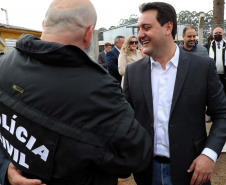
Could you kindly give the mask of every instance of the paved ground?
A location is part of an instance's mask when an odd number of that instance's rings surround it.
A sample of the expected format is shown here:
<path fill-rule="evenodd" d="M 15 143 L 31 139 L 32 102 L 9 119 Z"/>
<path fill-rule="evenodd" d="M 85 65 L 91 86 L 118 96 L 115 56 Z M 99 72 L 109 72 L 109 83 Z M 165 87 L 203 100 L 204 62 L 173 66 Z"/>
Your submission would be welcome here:
<path fill-rule="evenodd" d="M 222 153 L 218 159 L 216 163 L 212 177 L 211 184 L 214 185 L 226 185 L 226 153 Z M 133 179 L 133 177 L 131 177 L 125 180 L 120 180 L 118 183 L 118 185 L 136 185 L 136 184 Z M 207 129 L 207 133 L 208 132 L 211 126 L 211 123 L 207 123 L 206 125 Z"/>

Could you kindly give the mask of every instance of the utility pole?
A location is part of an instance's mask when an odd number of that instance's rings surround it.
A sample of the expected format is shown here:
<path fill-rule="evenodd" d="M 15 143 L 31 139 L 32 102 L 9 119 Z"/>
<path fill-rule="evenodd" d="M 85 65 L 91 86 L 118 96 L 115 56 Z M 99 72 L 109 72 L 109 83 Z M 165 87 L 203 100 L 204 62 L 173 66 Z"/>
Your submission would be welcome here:
<path fill-rule="evenodd" d="M 5 11 L 6 19 L 6 24 L 9 25 L 8 18 L 8 13 L 6 9 L 2 8 L 0 9 L 3 11 Z"/>

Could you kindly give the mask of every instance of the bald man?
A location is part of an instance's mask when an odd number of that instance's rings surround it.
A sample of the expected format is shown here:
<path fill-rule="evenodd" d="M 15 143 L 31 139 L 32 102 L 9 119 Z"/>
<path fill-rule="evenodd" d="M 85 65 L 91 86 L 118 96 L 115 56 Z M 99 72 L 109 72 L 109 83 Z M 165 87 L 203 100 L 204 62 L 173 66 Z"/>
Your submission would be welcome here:
<path fill-rule="evenodd" d="M 91 60 L 86 53 L 89 49 L 90 40 L 97 18 L 95 8 L 89 0 L 54 0 L 47 11 L 43 27 L 43 32 L 40 39 L 31 35 L 22 35 L 17 41 L 15 51 L 0 58 L 0 163 L 0 184 L 23 185 L 38 185 L 42 184 L 55 185 L 73 185 L 77 184 L 96 185 L 117 185 L 118 177 L 144 170 L 150 163 L 152 143 L 149 135 L 144 129 L 134 118 L 134 112 L 123 96 L 118 82 L 112 77 L 100 66 Z"/>
<path fill-rule="evenodd" d="M 224 36 L 224 32 L 222 28 L 220 27 L 216 27 L 213 32 L 213 36 L 214 40 L 206 45 L 205 46 L 207 49 L 209 56 L 209 57 L 213 58 L 216 62 L 217 72 L 222 84 L 223 84 L 224 88 L 224 92 L 226 93 L 226 84 L 225 77 L 226 73 L 225 52 L 225 41 L 223 40 Z"/>

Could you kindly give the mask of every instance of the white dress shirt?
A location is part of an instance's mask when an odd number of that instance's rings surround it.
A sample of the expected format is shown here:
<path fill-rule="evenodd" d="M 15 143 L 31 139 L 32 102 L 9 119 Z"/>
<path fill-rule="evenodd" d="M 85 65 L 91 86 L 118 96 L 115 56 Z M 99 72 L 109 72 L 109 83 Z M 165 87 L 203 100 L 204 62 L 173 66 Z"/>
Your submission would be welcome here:
<path fill-rule="evenodd" d="M 216 42 L 215 41 L 216 49 L 216 61 L 217 73 L 220 74 L 224 74 L 224 68 L 222 58 L 223 58 L 222 55 L 223 45 L 223 41 L 219 42 L 220 43 Z M 218 43 L 220 47 L 219 49 L 218 47 Z"/>
<path fill-rule="evenodd" d="M 115 47 L 119 52 L 120 53 L 121 52 L 115 45 Z"/>
<path fill-rule="evenodd" d="M 159 156 L 164 156 L 170 158 L 169 145 L 169 140 L 168 127 L 171 107 L 174 89 L 175 84 L 180 51 L 176 44 L 176 50 L 175 54 L 171 60 L 166 64 L 166 68 L 164 71 L 163 69 L 158 61 L 154 61 L 152 57 L 150 57 L 151 67 L 151 75 L 152 91 L 153 99 L 154 119 L 154 156 L 158 155 Z M 205 148 L 202 153 L 208 156 L 216 162 L 217 156 L 216 152 L 208 148 Z"/>

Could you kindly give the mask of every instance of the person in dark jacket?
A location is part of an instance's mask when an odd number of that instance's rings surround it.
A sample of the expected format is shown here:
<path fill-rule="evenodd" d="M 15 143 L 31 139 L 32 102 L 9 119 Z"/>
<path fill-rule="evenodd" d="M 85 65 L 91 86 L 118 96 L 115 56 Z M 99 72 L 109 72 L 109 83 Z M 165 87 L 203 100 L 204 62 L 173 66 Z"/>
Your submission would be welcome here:
<path fill-rule="evenodd" d="M 107 68 L 107 67 L 105 59 L 106 54 L 110 49 L 111 51 L 111 47 L 112 47 L 110 43 L 108 41 L 106 44 L 105 42 L 104 49 L 104 50 L 99 53 L 98 58 L 98 63 L 104 67 L 106 70 Z"/>
<path fill-rule="evenodd" d="M 197 44 L 196 41 L 196 29 L 195 27 L 191 25 L 188 25 L 184 27 L 183 31 L 183 35 L 182 35 L 184 42 L 182 46 L 179 46 L 185 51 L 192 52 L 192 53 L 202 56 L 208 56 L 208 54 L 207 49 L 203 46 Z"/>
<path fill-rule="evenodd" d="M 0 184 L 9 184 L 14 185 L 18 184 L 29 185 L 39 184 L 58 185 L 117 185 L 117 177 L 126 176 L 133 172 L 138 172 L 149 166 L 152 147 L 151 137 L 145 130 L 134 118 L 134 112 L 130 105 L 126 102 L 118 82 L 112 77 L 100 66 L 91 60 L 84 50 L 88 50 L 90 39 L 96 23 L 96 12 L 90 0 L 54 0 L 46 13 L 41 39 L 31 35 L 22 35 L 17 42 L 14 51 L 1 57 L 0 62 Z"/>
<path fill-rule="evenodd" d="M 126 99 L 131 104 L 135 111 L 136 118 L 152 136 L 153 145 L 152 164 L 142 172 L 133 174 L 137 185 L 209 185 L 215 163 L 220 154 L 225 142 L 226 136 L 226 98 L 216 70 L 215 61 L 209 57 L 200 56 L 180 49 L 174 42 L 177 31 L 177 17 L 176 12 L 173 6 L 167 3 L 161 2 L 143 3 L 140 7 L 141 16 L 138 21 L 138 39 L 142 45 L 144 54 L 149 56 L 127 66 L 124 78 L 124 86 L 123 88 Z M 207 114 L 212 116 L 213 123 L 208 136 L 206 132 L 205 116 L 207 106 Z"/>
<path fill-rule="evenodd" d="M 121 84 L 122 77 L 119 73 L 118 68 L 118 60 L 121 48 L 125 40 L 125 37 L 121 36 L 117 36 L 116 38 L 115 36 L 114 45 L 115 45 L 111 50 L 107 52 L 106 57 L 106 62 L 108 71 L 111 76 L 112 76 Z"/>

